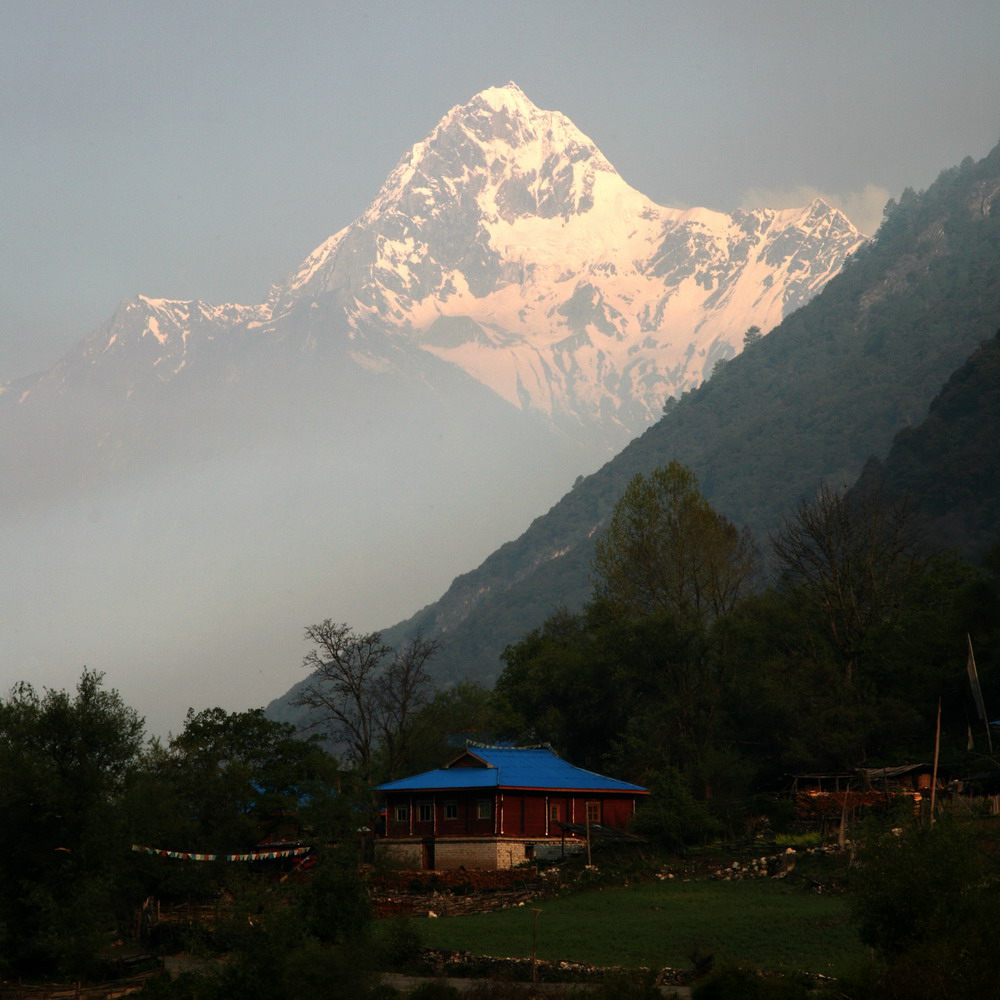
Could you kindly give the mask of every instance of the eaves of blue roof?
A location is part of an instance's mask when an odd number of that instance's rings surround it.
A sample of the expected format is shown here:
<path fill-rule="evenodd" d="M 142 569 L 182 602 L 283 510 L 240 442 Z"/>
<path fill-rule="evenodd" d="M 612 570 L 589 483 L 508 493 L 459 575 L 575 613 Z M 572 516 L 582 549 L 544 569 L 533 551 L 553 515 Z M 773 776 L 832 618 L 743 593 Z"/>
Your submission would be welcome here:
<path fill-rule="evenodd" d="M 550 789 L 564 791 L 600 791 L 646 793 L 646 788 L 604 776 L 574 766 L 563 760 L 550 750 L 500 747 L 473 747 L 469 752 L 488 766 L 444 767 L 378 786 L 380 791 L 421 791 L 487 788 Z"/>
<path fill-rule="evenodd" d="M 386 791 L 425 790 L 438 790 L 497 787 L 499 783 L 499 770 L 492 768 L 461 768 L 449 769 L 442 768 L 380 785 L 377 790 Z"/>

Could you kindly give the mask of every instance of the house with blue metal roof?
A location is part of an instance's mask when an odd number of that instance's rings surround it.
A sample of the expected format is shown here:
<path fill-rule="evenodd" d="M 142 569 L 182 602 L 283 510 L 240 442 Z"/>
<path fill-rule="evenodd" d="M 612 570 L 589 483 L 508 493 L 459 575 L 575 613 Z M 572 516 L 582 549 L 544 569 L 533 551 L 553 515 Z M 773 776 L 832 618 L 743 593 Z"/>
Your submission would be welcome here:
<path fill-rule="evenodd" d="M 549 746 L 521 747 L 471 745 L 441 768 L 379 786 L 386 799 L 385 831 L 375 847 L 379 855 L 401 868 L 509 868 L 549 852 L 581 849 L 590 828 L 625 830 L 646 788 L 579 768 L 560 758 Z"/>

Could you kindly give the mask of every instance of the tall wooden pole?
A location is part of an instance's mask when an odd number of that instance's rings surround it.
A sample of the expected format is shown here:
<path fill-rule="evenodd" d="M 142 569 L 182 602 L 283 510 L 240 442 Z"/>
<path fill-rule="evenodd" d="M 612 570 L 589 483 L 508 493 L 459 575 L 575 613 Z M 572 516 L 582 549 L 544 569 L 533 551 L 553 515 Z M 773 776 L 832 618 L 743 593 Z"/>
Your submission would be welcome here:
<path fill-rule="evenodd" d="M 937 715 L 934 759 L 932 772 L 931 791 L 930 820 L 930 825 L 933 825 L 934 821 L 938 765 L 940 744 L 941 722 L 941 700 L 939 696 Z"/>

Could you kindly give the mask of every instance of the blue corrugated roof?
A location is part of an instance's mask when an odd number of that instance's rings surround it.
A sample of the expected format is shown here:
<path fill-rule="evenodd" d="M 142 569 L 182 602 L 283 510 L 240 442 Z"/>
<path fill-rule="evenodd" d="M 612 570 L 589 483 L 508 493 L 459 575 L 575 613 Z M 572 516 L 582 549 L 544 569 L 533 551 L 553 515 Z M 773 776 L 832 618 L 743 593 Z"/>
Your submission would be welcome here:
<path fill-rule="evenodd" d="M 455 761 L 471 755 L 483 763 L 472 766 L 453 766 L 456 762 L 434 770 L 378 786 L 380 791 L 403 791 L 490 788 L 539 788 L 565 790 L 628 792 L 644 793 L 647 789 L 573 766 L 548 748 L 486 747 L 472 746 Z"/>

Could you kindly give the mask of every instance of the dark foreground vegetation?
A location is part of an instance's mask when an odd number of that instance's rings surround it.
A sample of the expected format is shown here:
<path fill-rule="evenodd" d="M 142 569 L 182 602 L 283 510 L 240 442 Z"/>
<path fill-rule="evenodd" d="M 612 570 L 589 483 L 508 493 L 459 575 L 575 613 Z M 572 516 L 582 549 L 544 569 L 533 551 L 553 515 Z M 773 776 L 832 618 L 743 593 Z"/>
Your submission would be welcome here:
<path fill-rule="evenodd" d="M 560 613 L 507 649 L 504 671 L 493 692 L 469 684 L 435 692 L 424 668 L 436 645 L 422 640 L 399 651 L 330 621 L 306 630 L 317 733 L 307 737 L 257 711 L 190 710 L 182 731 L 165 742 L 146 739 L 142 719 L 88 670 L 73 693 L 17 686 L 0 705 L 0 973 L 9 982 L 102 981 L 174 952 L 188 957 L 145 985 L 145 996 L 191 999 L 386 996 L 381 972 L 420 969 L 421 935 L 412 921 L 373 918 L 366 847 L 379 822 L 375 783 L 440 764 L 464 738 L 550 743 L 574 762 L 643 784 L 653 792 L 633 821 L 644 842 L 626 859 L 596 851 L 596 868 L 570 867 L 541 900 L 504 913 L 425 921 L 425 942 L 444 948 L 620 966 L 595 984 L 598 996 L 652 996 L 657 973 L 668 965 L 693 983 L 695 997 L 970 997 L 996 989 L 991 934 L 1000 919 L 1000 819 L 992 815 L 1000 773 L 980 707 L 995 704 L 1000 588 L 997 550 L 978 569 L 952 555 L 928 555 L 905 505 L 885 502 L 873 487 L 850 493 L 824 490 L 790 517 L 763 557 L 755 541 L 710 508 L 690 471 L 675 463 L 632 481 L 596 547 L 593 600 L 581 614 Z M 860 768 L 934 760 L 942 789 L 937 810 L 915 796 L 847 799 L 827 830 L 844 843 L 831 861 L 807 855 L 792 873 L 755 869 L 756 880 L 724 878 L 719 854 L 699 865 L 711 843 L 746 860 L 781 836 L 789 843 L 809 835 L 787 794 L 789 775 L 821 772 L 857 783 Z M 982 687 L 970 685 L 972 647 L 981 663 Z M 447 996 L 439 982 L 415 989 L 414 996 Z"/>

